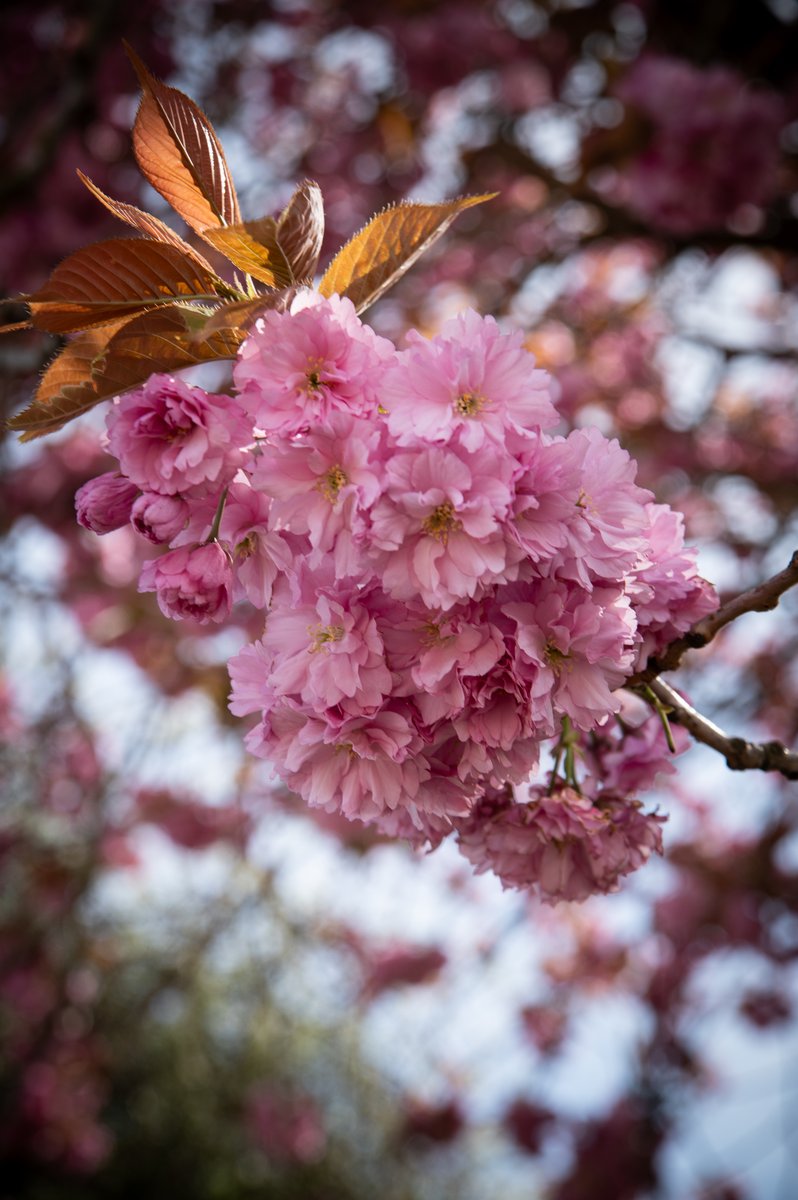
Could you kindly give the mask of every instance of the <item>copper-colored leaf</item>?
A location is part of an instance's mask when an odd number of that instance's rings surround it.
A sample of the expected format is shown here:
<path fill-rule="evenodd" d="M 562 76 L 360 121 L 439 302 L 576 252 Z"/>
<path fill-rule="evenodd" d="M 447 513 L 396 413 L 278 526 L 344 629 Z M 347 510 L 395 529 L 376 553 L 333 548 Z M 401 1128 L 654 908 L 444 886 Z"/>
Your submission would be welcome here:
<path fill-rule="evenodd" d="M 159 218 L 136 207 L 110 198 L 79 169 L 76 173 L 89 191 L 116 217 L 152 239 L 175 247 L 198 266 L 213 275 L 213 268 L 202 255 Z"/>
<path fill-rule="evenodd" d="M 175 246 L 143 239 L 117 239 L 96 243 L 71 255 L 55 269 L 47 283 L 28 299 L 34 326 L 55 333 L 67 333 L 104 324 L 151 307 L 173 303 L 176 299 L 214 301 L 219 295 L 219 282 L 215 275 L 199 266 Z"/>
<path fill-rule="evenodd" d="M 244 333 L 233 330 L 214 331 L 207 335 L 197 328 L 197 313 L 175 307 L 141 315 L 123 327 L 109 343 L 102 375 L 102 385 L 110 396 L 129 389 L 156 372 L 171 372 L 210 361 L 235 358 Z"/>
<path fill-rule="evenodd" d="M 298 186 L 279 218 L 277 225 L 277 237 L 297 282 L 311 282 L 316 269 L 324 233 L 324 212 L 321 192 L 316 182 L 305 180 Z"/>
<path fill-rule="evenodd" d="M 182 92 L 156 80 L 128 45 L 127 50 L 139 78 L 143 93 L 133 131 L 134 153 L 142 172 L 155 189 L 166 199 L 189 226 L 199 233 L 208 228 L 236 224 L 241 220 L 233 183 L 222 148 L 209 120 L 193 101 Z"/>
<path fill-rule="evenodd" d="M 254 299 L 233 302 L 222 305 L 212 314 L 203 328 L 203 335 L 218 330 L 246 331 L 261 314 L 269 310 L 286 311 L 296 293 L 295 287 L 260 295 Z"/>
<path fill-rule="evenodd" d="M 90 409 L 104 397 L 99 394 L 93 371 L 111 339 L 132 317 L 78 334 L 60 351 L 47 368 L 41 380 L 34 399 L 26 409 L 10 419 L 8 423 L 10 428 L 23 431 L 20 441 L 29 441 L 58 429 L 76 416 Z"/>
<path fill-rule="evenodd" d="M 20 331 L 33 328 L 33 325 L 31 321 L 24 321 L 0 325 L 0 334 Z"/>
<path fill-rule="evenodd" d="M 327 269 L 318 288 L 326 297 L 336 293 L 351 299 L 358 313 L 374 302 L 441 236 L 459 213 L 468 208 L 492 198 L 496 193 L 461 198 L 437 204 L 403 203 L 380 212 L 342 247 Z"/>
<path fill-rule="evenodd" d="M 217 249 L 221 251 L 234 265 L 268 286 L 278 288 L 287 286 L 293 282 L 293 274 L 277 238 L 277 223 L 272 217 L 265 217 L 258 220 L 245 222 L 223 228 L 210 228 L 203 231 L 202 236 Z"/>
<path fill-rule="evenodd" d="M 34 403 L 8 422 L 11 428 L 21 431 L 21 441 L 29 441 L 56 430 L 104 400 L 141 385 L 155 372 L 169 373 L 205 362 L 234 358 L 243 335 L 230 331 L 215 332 L 206 337 L 194 331 L 197 314 L 189 310 L 172 308 L 144 313 L 110 327 L 89 331 L 74 339 L 48 369 Z"/>

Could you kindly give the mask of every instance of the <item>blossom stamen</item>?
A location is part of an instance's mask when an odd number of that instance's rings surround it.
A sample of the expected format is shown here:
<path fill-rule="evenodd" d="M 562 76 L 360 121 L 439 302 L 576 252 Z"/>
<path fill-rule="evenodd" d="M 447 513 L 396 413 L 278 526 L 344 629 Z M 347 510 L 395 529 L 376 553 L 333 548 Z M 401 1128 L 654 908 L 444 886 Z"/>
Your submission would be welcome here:
<path fill-rule="evenodd" d="M 345 631 L 343 626 L 334 625 L 320 626 L 308 626 L 308 632 L 312 640 L 311 644 L 308 649 L 309 653 L 315 653 L 326 648 L 330 643 L 340 641 L 344 637 Z"/>
<path fill-rule="evenodd" d="M 551 641 L 547 641 L 545 647 L 545 656 L 548 663 L 555 674 L 559 674 L 564 670 L 569 669 L 569 655 L 561 650 Z"/>
<path fill-rule="evenodd" d="M 454 410 L 459 416 L 468 417 L 473 417 L 485 407 L 486 401 L 484 396 L 470 392 L 463 392 L 454 401 Z"/>
<path fill-rule="evenodd" d="M 321 387 L 323 382 L 321 376 L 321 371 L 325 361 L 321 358 L 317 358 L 308 361 L 306 375 L 307 383 L 306 388 L 308 392 L 317 392 Z"/>
<path fill-rule="evenodd" d="M 450 532 L 461 528 L 463 523 L 456 518 L 454 507 L 450 501 L 445 501 L 444 503 L 436 507 L 422 523 L 422 531 L 446 545 Z"/>
<path fill-rule="evenodd" d="M 337 501 L 340 490 L 350 481 L 341 465 L 335 465 L 320 478 L 316 485 L 317 489 L 328 502 L 333 504 Z"/>

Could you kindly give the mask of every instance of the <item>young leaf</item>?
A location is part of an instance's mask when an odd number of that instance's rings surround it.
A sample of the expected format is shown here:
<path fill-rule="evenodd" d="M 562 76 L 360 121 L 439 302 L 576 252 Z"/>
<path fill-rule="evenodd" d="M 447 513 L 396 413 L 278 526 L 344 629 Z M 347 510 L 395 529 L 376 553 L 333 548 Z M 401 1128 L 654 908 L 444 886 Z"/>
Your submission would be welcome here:
<path fill-rule="evenodd" d="M 195 311 L 177 306 L 172 308 L 143 314 L 125 325 L 109 342 L 100 382 L 108 395 L 114 395 L 138 385 L 153 373 L 164 372 L 170 373 L 183 368 L 221 359 L 234 359 L 244 335 L 243 331 L 224 330 L 205 333 L 202 324 L 203 318 Z"/>
<path fill-rule="evenodd" d="M 293 282 L 292 271 L 277 237 L 277 224 L 272 217 L 264 217 L 258 220 L 245 222 L 223 228 L 210 228 L 203 231 L 202 236 L 217 249 L 221 251 L 236 267 L 271 287 L 278 288 L 287 286 Z"/>
<path fill-rule="evenodd" d="M 261 314 L 269 310 L 286 311 L 296 293 L 295 287 L 260 295 L 257 298 L 233 302 L 222 305 L 214 311 L 203 328 L 203 335 L 219 330 L 246 331 Z"/>
<path fill-rule="evenodd" d="M 437 240 L 461 211 L 492 198 L 496 193 L 461 198 L 436 204 L 403 203 L 380 212 L 342 247 L 327 269 L 318 288 L 323 296 L 337 293 L 351 299 L 358 313 L 374 302 Z"/>
<path fill-rule="evenodd" d="M 168 86 L 153 77 L 132 49 L 125 46 L 138 75 L 143 94 L 133 130 L 134 153 L 142 172 L 155 189 L 166 199 L 191 228 L 201 235 L 207 228 L 238 224 L 241 219 L 235 190 L 222 148 L 208 119 L 191 99 L 177 89 Z"/>
<path fill-rule="evenodd" d="M 78 334 L 60 351 L 47 368 L 41 380 L 34 399 L 28 407 L 8 421 L 9 428 L 23 431 L 20 441 L 28 441 L 58 429 L 74 417 L 94 406 L 101 399 L 92 372 L 96 363 L 100 361 L 109 341 L 132 317 Z"/>
<path fill-rule="evenodd" d="M 224 284 L 210 271 L 198 265 L 175 246 L 143 239 L 116 239 L 97 243 L 72 254 L 54 270 L 48 282 L 28 299 L 33 325 L 53 333 L 67 333 L 104 324 L 148 308 L 173 303 L 177 300 L 216 300 Z"/>
<path fill-rule="evenodd" d="M 136 207 L 110 198 L 92 181 L 78 169 L 77 174 L 89 191 L 116 217 L 150 238 L 165 244 L 169 244 L 180 250 L 198 266 L 213 275 L 213 268 L 202 255 L 159 218 Z"/>
<path fill-rule="evenodd" d="M 305 180 L 297 188 L 280 216 L 277 225 L 277 237 L 290 266 L 295 280 L 300 283 L 311 282 L 317 266 L 324 233 L 324 213 L 322 197 L 318 186 L 314 181 Z"/>
<path fill-rule="evenodd" d="M 193 330 L 198 314 L 188 309 L 173 308 L 140 314 L 111 326 L 85 332 L 75 338 L 49 367 L 32 404 L 9 421 L 10 428 L 21 431 L 21 442 L 30 441 L 58 429 L 104 400 L 142 384 L 155 372 L 169 373 L 205 362 L 234 358 L 243 335 L 230 331 L 216 332 L 204 337 Z"/>

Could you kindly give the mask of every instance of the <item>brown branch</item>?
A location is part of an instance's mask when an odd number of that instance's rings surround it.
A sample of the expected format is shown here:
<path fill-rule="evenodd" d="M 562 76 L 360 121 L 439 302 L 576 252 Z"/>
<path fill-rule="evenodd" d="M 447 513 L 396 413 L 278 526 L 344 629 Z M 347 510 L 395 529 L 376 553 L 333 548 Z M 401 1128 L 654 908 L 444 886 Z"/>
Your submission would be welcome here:
<path fill-rule="evenodd" d="M 776 608 L 782 595 L 792 587 L 798 585 L 798 550 L 793 553 L 789 565 L 778 574 L 733 598 L 693 626 L 686 634 L 670 643 L 660 655 L 649 657 L 646 667 L 628 681 L 629 685 L 651 682 L 664 672 L 676 669 L 687 651 L 707 646 L 722 628 L 745 613 L 769 611 Z"/>
<path fill-rule="evenodd" d="M 648 686 L 656 698 L 668 711 L 670 718 L 684 727 L 695 739 L 720 753 L 732 770 L 744 770 L 753 769 L 778 772 L 789 779 L 798 779 L 798 752 L 788 750 L 779 742 L 758 743 L 748 742 L 744 738 L 729 736 L 711 721 L 696 710 L 668 684 L 660 679 L 653 679 Z"/>

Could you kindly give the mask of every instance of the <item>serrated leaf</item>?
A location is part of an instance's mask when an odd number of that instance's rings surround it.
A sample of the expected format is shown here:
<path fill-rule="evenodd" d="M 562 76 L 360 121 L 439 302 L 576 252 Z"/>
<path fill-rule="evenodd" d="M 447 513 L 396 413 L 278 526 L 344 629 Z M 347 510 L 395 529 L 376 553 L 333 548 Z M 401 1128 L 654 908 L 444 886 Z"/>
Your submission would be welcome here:
<path fill-rule="evenodd" d="M 182 251 L 184 255 L 210 274 L 214 274 L 212 266 L 199 252 L 156 216 L 134 206 L 115 200 L 108 196 L 81 171 L 77 169 L 77 175 L 90 192 L 116 217 L 144 234 L 149 238 L 165 244 L 169 244 Z"/>
<path fill-rule="evenodd" d="M 271 287 L 278 288 L 285 287 L 293 282 L 293 274 L 277 237 L 277 223 L 272 217 L 265 217 L 258 220 L 244 222 L 231 226 L 203 230 L 202 236 L 229 259 L 236 267 Z"/>
<path fill-rule="evenodd" d="M 7 422 L 11 429 L 23 431 L 20 441 L 29 441 L 60 428 L 70 420 L 93 407 L 101 399 L 92 372 L 96 362 L 103 354 L 110 340 L 133 316 L 123 320 L 78 334 L 58 353 L 44 372 L 34 399 L 28 407 Z"/>
<path fill-rule="evenodd" d="M 152 307 L 187 300 L 214 301 L 219 295 L 219 281 L 213 272 L 205 270 L 175 246 L 143 239 L 116 239 L 97 243 L 74 253 L 56 268 L 45 285 L 28 299 L 33 323 L 36 327 L 54 333 L 67 333 L 98 326 Z"/>
<path fill-rule="evenodd" d="M 33 325 L 31 321 L 28 320 L 24 321 L 7 324 L 0 325 L 0 334 L 32 329 Z"/>
<path fill-rule="evenodd" d="M 296 293 L 295 287 L 261 295 L 253 299 L 225 304 L 216 309 L 203 328 L 203 333 L 209 333 L 218 330 L 235 330 L 246 332 L 259 315 L 267 311 L 286 311 Z"/>
<path fill-rule="evenodd" d="M 197 327 L 198 313 L 176 307 L 144 314 L 124 326 L 108 345 L 102 376 L 103 386 L 113 388 L 108 394 L 112 395 L 128 389 L 156 372 L 169 372 L 220 359 L 234 359 L 245 334 L 231 330 L 220 330 L 205 334 L 203 327 Z"/>
<path fill-rule="evenodd" d="M 292 271 L 294 279 L 298 282 L 311 282 L 317 266 L 325 229 L 323 202 L 321 192 L 317 184 L 306 179 L 296 189 L 280 216 L 277 225 L 277 237 Z"/>
<path fill-rule="evenodd" d="M 163 196 L 190 227 L 200 234 L 207 228 L 238 224 L 241 219 L 234 186 L 221 145 L 208 118 L 188 96 L 156 79 L 147 69 L 132 49 L 125 46 L 139 78 L 143 93 L 133 131 L 134 152 L 140 168 L 153 187 Z"/>
<path fill-rule="evenodd" d="M 206 362 L 234 358 L 243 336 L 231 331 L 220 331 L 204 336 L 195 329 L 196 311 L 172 308 L 144 313 L 111 327 L 85 332 L 73 340 L 50 366 L 33 403 L 9 421 L 10 428 L 21 431 L 21 441 L 30 441 L 53 431 L 107 399 L 141 385 L 155 372 L 169 373 Z"/>
<path fill-rule="evenodd" d="M 402 203 L 378 213 L 342 247 L 327 269 L 318 288 L 322 295 L 329 296 L 336 293 L 349 298 L 359 313 L 374 302 L 407 271 L 410 266 L 441 236 L 459 213 L 468 208 L 492 198 L 496 193 L 465 197 L 437 204 Z"/>

